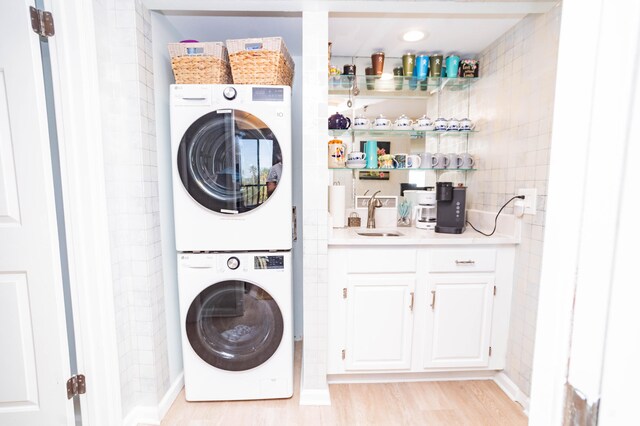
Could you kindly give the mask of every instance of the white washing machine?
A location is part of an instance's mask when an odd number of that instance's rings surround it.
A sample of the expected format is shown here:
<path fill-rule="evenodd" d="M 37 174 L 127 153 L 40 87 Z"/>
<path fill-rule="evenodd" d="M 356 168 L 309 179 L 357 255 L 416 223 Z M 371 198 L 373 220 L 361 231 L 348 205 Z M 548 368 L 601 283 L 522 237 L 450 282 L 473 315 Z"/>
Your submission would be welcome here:
<path fill-rule="evenodd" d="M 191 401 L 240 400 L 292 397 L 293 392 L 293 347 L 291 257 L 290 252 L 249 252 L 245 253 L 178 253 L 179 294 L 186 400 Z"/>
<path fill-rule="evenodd" d="M 291 87 L 285 86 L 219 85 L 172 85 L 170 89 L 171 133 L 175 229 L 177 251 L 289 250 L 292 245 Z"/>

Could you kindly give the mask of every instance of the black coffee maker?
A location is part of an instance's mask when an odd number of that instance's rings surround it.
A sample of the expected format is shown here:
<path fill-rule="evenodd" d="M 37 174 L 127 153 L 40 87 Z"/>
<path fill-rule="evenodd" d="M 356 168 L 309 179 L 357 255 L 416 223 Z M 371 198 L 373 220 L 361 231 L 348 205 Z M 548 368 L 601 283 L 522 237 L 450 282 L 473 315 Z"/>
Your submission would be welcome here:
<path fill-rule="evenodd" d="M 454 188 L 452 182 L 438 182 L 436 185 L 436 194 L 437 208 L 435 232 L 440 233 L 460 234 L 464 232 L 466 227 L 465 225 L 466 191 L 466 187 L 460 186 Z"/>

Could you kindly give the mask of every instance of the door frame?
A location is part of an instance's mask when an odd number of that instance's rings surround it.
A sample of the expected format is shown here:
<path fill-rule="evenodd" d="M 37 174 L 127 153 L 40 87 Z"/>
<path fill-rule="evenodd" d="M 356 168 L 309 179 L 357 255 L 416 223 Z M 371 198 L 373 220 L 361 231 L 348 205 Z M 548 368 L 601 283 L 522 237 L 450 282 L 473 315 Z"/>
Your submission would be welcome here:
<path fill-rule="evenodd" d="M 69 268 L 78 373 L 86 375 L 87 393 L 80 396 L 83 425 L 122 424 L 119 362 L 117 343 L 109 232 L 106 198 L 100 98 L 93 7 L 93 1 L 72 0 L 66 1 L 45 0 L 45 9 L 53 13 L 57 33 L 49 39 L 57 125 Z"/>

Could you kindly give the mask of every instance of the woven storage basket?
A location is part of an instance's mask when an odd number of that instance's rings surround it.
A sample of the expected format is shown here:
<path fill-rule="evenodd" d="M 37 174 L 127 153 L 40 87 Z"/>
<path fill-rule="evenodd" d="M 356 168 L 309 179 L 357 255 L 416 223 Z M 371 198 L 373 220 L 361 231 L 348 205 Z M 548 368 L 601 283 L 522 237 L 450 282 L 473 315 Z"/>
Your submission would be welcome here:
<path fill-rule="evenodd" d="M 227 50 L 222 42 L 206 42 L 202 43 L 172 43 L 167 46 L 171 57 L 171 63 L 175 78 L 176 84 L 227 84 L 232 82 L 232 80 Z"/>
<path fill-rule="evenodd" d="M 227 40 L 226 44 L 229 51 L 229 55 L 234 84 L 285 85 L 292 86 L 294 71 L 294 63 L 281 37 L 272 37 L 270 38 L 262 38 Z"/>

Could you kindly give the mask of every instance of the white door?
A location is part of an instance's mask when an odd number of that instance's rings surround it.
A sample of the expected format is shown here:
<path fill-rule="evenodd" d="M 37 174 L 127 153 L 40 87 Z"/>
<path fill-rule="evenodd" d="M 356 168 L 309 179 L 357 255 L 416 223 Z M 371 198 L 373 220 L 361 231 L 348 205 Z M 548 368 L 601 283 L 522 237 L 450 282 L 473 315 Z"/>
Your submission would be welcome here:
<path fill-rule="evenodd" d="M 431 274 L 429 278 L 428 295 L 428 321 L 426 329 L 424 368 L 475 367 L 488 367 L 494 284 L 493 275 L 471 274 Z"/>
<path fill-rule="evenodd" d="M 69 375 L 69 360 L 64 312 L 63 295 L 50 155 L 38 36 L 30 30 L 29 2 L 25 1 L 2 1 L 0 5 L 0 74 L 0 376 L 0 425 L 60 425 L 73 423 L 73 404 L 67 400 L 65 382 Z"/>
<path fill-rule="evenodd" d="M 347 298 L 347 337 L 345 357 L 346 370 L 393 370 L 410 368 L 411 352 L 413 298 L 415 286 L 415 278 L 411 277 L 361 275 L 357 276 L 352 275 L 348 277 Z"/>

